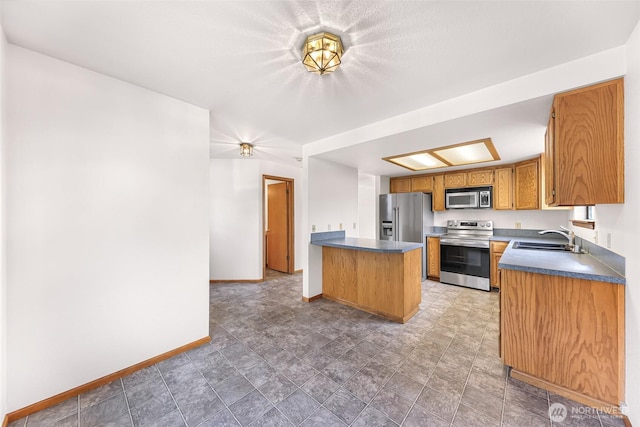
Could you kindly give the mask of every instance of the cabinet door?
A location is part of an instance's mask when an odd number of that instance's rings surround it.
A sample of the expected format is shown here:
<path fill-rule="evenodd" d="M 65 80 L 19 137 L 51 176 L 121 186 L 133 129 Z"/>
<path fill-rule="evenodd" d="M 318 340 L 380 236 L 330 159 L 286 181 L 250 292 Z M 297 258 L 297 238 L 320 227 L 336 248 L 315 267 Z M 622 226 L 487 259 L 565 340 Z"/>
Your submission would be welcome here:
<path fill-rule="evenodd" d="M 479 186 L 492 185 L 494 182 L 494 170 L 482 170 L 476 171 L 468 172 L 466 181 L 468 186 Z"/>
<path fill-rule="evenodd" d="M 491 261 L 490 278 L 490 285 L 493 287 L 500 288 L 500 281 L 499 270 L 498 265 L 501 257 L 504 251 L 508 245 L 508 242 L 504 242 L 492 241 L 490 245 L 490 257 Z"/>
<path fill-rule="evenodd" d="M 357 284 L 358 278 L 357 273 L 357 257 L 358 251 L 346 249 L 329 247 L 323 247 L 322 252 L 323 256 L 322 261 L 323 265 L 322 276 L 323 283 L 322 284 L 324 294 L 330 297 L 353 302 L 357 302 Z"/>
<path fill-rule="evenodd" d="M 428 259 L 427 264 L 427 274 L 429 278 L 435 278 L 439 279 L 440 275 L 440 237 L 427 237 L 427 255 Z"/>
<path fill-rule="evenodd" d="M 416 192 L 433 192 L 433 176 L 420 176 L 411 178 L 411 191 Z"/>
<path fill-rule="evenodd" d="M 562 206 L 573 206 L 618 203 L 624 203 L 624 155 L 623 138 L 624 118 L 623 79 L 615 80 L 557 95 L 554 100 L 555 115 L 554 156 L 552 160 L 555 165 L 555 204 Z"/>
<path fill-rule="evenodd" d="M 437 175 L 433 177 L 432 207 L 432 211 L 445 211 L 445 198 L 444 179 L 444 175 Z"/>
<path fill-rule="evenodd" d="M 390 193 L 396 193 L 411 192 L 411 178 L 390 178 Z"/>
<path fill-rule="evenodd" d="M 461 172 L 457 173 L 448 174 L 444 175 L 444 184 L 445 188 L 458 188 L 466 186 L 466 182 L 467 172 Z"/>
<path fill-rule="evenodd" d="M 503 269 L 501 273 L 500 310 L 502 356 L 505 365 L 513 367 L 512 375 L 517 371 L 552 384 L 556 390 L 570 391 L 578 402 L 583 398 L 590 402 L 597 401 L 617 405 L 624 397 L 624 286 L 603 282 Z"/>
<path fill-rule="evenodd" d="M 525 210 L 540 209 L 540 192 L 539 159 L 536 159 L 516 164 L 514 168 L 515 194 L 515 209 Z"/>
<path fill-rule="evenodd" d="M 512 183 L 513 179 L 513 169 L 510 167 L 506 168 L 495 169 L 495 179 L 493 195 L 493 201 L 494 209 L 499 210 L 509 210 L 513 208 L 513 187 Z"/>

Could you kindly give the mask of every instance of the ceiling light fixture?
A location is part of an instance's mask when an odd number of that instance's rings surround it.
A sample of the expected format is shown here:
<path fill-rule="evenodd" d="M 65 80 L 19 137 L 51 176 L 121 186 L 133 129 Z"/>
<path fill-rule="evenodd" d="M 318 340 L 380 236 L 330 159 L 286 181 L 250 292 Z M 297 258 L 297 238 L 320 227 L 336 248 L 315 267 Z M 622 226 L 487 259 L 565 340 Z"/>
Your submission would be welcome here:
<path fill-rule="evenodd" d="M 240 154 L 244 157 L 249 157 L 253 155 L 253 145 L 249 143 L 244 142 L 239 144 L 241 149 Z"/>
<path fill-rule="evenodd" d="M 471 141 L 453 145 L 388 157 L 382 159 L 413 171 L 418 171 L 452 166 L 456 166 L 501 160 L 490 138 L 486 138 L 479 140 Z"/>
<path fill-rule="evenodd" d="M 302 54 L 303 58 L 302 62 L 308 71 L 321 75 L 335 71 L 341 63 L 341 58 L 344 51 L 341 39 L 336 35 L 326 32 L 310 35 L 305 41 Z"/>

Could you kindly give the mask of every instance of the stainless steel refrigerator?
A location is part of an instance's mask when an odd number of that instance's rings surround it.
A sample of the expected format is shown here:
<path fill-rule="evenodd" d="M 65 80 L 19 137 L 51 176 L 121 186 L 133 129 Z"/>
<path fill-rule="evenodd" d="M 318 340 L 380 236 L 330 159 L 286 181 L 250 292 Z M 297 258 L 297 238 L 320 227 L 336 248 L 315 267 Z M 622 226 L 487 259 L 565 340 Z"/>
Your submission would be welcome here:
<path fill-rule="evenodd" d="M 379 204 L 379 215 L 380 225 L 379 232 L 380 240 L 390 240 L 422 243 L 422 280 L 426 280 L 427 275 L 426 260 L 426 234 L 434 224 L 434 217 L 431 208 L 431 195 L 419 192 L 411 193 L 397 193 L 380 195 Z"/>

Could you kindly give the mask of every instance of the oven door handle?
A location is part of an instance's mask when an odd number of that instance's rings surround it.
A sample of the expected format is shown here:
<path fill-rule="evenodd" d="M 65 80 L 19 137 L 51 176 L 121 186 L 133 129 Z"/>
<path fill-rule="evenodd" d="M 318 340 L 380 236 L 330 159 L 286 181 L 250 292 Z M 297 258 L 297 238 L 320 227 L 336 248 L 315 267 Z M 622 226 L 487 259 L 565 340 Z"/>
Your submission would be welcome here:
<path fill-rule="evenodd" d="M 457 246 L 477 248 L 489 248 L 489 242 L 475 241 L 471 240 L 451 239 L 441 239 L 440 242 L 441 245 L 450 246 Z"/>

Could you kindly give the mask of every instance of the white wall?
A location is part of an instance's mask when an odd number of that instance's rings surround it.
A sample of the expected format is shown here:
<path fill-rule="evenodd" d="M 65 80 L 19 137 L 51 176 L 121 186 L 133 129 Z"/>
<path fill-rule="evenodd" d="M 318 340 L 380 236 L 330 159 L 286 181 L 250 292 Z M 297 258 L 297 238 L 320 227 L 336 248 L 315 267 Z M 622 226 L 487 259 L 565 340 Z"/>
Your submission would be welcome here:
<path fill-rule="evenodd" d="M 4 104 L 5 58 L 6 40 L 2 30 L 0 27 L 0 418 L 7 412 L 7 333 L 7 289 L 6 256 L 6 181 L 5 176 L 6 172 L 5 157 L 4 118 Z"/>
<path fill-rule="evenodd" d="M 210 231 L 209 276 L 211 280 L 258 280 L 262 278 L 263 270 L 260 254 L 260 247 L 262 246 L 260 201 L 262 194 L 259 161 L 250 159 L 227 160 L 213 159 L 210 162 Z"/>
<path fill-rule="evenodd" d="M 471 210 L 451 210 L 440 212 L 434 212 L 434 218 L 435 226 L 446 226 L 447 220 L 454 219 L 467 219 L 490 220 L 494 220 L 494 228 L 516 228 L 516 222 L 521 222 L 521 229 L 545 229 L 549 228 L 558 229 L 559 226 L 567 226 L 568 219 L 571 211 L 563 210 L 492 210 L 475 209 Z"/>
<path fill-rule="evenodd" d="M 9 44 L 6 50 L 5 130 L 7 165 L 7 287 L 8 309 L 7 340 L 7 411 L 13 411 L 207 336 L 208 332 L 207 230 L 208 206 L 208 111 L 191 105 Z"/>
<path fill-rule="evenodd" d="M 296 271 L 303 268 L 302 252 L 304 243 L 301 212 L 303 200 L 302 194 L 302 169 L 259 159 L 210 159 L 210 255 L 209 260 L 211 280 L 261 280 L 263 275 L 264 234 L 263 215 L 263 174 L 294 179 L 294 195 L 295 247 L 294 262 Z"/>
<path fill-rule="evenodd" d="M 303 158 L 303 173 L 304 197 L 303 211 L 306 215 L 303 220 L 305 249 L 303 253 L 304 270 L 303 275 L 303 297 L 309 298 L 322 293 L 322 283 L 321 248 L 309 244 L 310 233 L 315 225 L 315 232 L 332 231 L 339 230 L 339 224 L 347 225 L 356 222 L 356 229 L 359 214 L 358 207 L 358 192 L 359 182 L 357 170 L 324 160 L 309 157 L 305 154 Z M 346 236 L 353 237 L 358 237 L 357 233 L 351 228 L 345 227 Z"/>
<path fill-rule="evenodd" d="M 630 262 L 626 262 L 626 286 L 625 290 L 626 306 L 626 400 L 629 406 L 631 422 L 636 424 L 640 423 L 640 262 L 640 252 L 638 244 L 640 240 L 640 226 L 637 219 L 640 211 L 640 189 L 638 185 L 640 179 L 640 123 L 637 119 L 640 115 L 640 21 L 626 45 L 628 70 L 625 80 L 625 205 L 596 206 L 597 226 L 605 230 L 612 230 L 612 241 L 613 249 L 618 249 L 618 242 L 622 240 L 621 253 Z"/>
<path fill-rule="evenodd" d="M 308 166 L 309 180 L 309 186 L 308 190 L 309 200 L 308 212 L 309 218 L 309 230 L 307 230 L 307 243 L 309 233 L 315 224 L 316 232 L 339 230 L 342 223 L 347 236 L 357 237 L 358 207 L 358 170 L 335 163 L 310 157 Z M 353 229 L 353 223 L 356 223 L 356 230 Z"/>
<path fill-rule="evenodd" d="M 379 206 L 378 202 L 379 198 L 379 178 L 373 175 L 362 173 L 358 173 L 358 220 L 357 229 L 358 237 L 374 239 L 378 239 L 378 214 Z"/>

